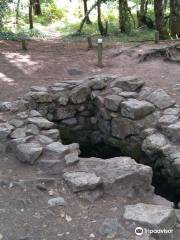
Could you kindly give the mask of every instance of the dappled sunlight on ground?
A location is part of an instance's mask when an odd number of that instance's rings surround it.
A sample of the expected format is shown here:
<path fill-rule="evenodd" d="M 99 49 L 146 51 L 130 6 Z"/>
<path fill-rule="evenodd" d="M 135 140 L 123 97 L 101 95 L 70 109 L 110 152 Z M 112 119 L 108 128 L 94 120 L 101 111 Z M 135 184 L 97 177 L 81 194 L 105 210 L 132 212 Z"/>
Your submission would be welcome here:
<path fill-rule="evenodd" d="M 36 71 L 36 70 L 41 68 L 42 64 L 42 62 L 40 61 L 36 61 L 32 60 L 30 55 L 29 54 L 11 53 L 2 53 L 9 63 L 10 63 L 15 66 L 19 69 L 25 74 L 32 74 L 32 72 Z"/>
<path fill-rule="evenodd" d="M 4 73 L 0 72 L 0 81 L 9 83 L 10 85 L 14 85 L 14 82 L 13 84 L 14 80 L 14 79 L 7 77 Z"/>

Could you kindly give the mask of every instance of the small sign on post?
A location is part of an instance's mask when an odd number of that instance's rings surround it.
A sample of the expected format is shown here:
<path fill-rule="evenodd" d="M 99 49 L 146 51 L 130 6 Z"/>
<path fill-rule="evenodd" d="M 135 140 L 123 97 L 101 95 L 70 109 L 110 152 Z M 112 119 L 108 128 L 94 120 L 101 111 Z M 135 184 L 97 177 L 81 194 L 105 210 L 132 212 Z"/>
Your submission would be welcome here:
<path fill-rule="evenodd" d="M 159 42 L 159 31 L 155 31 L 155 43 L 158 44 Z"/>
<path fill-rule="evenodd" d="M 103 63 L 102 65 L 102 48 L 103 40 L 102 39 L 98 39 L 98 66 L 101 67 L 102 67 Z"/>

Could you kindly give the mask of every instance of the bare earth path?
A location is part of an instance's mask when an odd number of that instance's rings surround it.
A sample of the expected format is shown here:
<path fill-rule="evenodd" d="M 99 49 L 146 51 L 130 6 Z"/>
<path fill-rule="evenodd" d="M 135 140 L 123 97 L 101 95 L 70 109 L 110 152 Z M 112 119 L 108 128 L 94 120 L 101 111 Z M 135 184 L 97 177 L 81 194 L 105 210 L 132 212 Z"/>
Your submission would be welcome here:
<path fill-rule="evenodd" d="M 180 102 L 180 96 L 178 96 L 178 92 L 173 90 L 174 86 L 180 82 L 180 65 L 166 62 L 161 59 L 154 59 L 143 63 L 139 63 L 138 55 L 150 48 L 158 47 L 161 45 L 147 44 L 122 44 L 106 46 L 104 50 L 104 67 L 101 69 L 96 66 L 96 49 L 87 51 L 86 43 L 65 43 L 57 39 L 41 41 L 31 41 L 29 44 L 29 49 L 26 53 L 21 50 L 20 43 L 7 41 L 9 42 L 0 41 L 0 100 L 3 101 L 13 99 L 27 91 L 33 85 L 47 85 L 53 82 L 58 82 L 65 79 L 82 79 L 98 73 L 110 73 L 120 75 L 136 75 L 144 79 L 147 85 L 149 85 L 163 88 L 172 94 L 176 98 L 178 105 Z M 131 51 L 126 54 L 118 54 L 122 49 L 126 49 L 131 47 Z"/>

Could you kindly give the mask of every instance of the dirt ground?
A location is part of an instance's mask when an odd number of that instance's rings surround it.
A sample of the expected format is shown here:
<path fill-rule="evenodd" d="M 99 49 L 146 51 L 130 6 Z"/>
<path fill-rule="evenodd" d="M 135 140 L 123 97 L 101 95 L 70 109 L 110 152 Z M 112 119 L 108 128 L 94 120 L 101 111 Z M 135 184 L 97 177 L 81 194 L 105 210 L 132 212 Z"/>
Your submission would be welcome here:
<path fill-rule="evenodd" d="M 60 180 L 49 176 L 45 176 L 38 168 L 21 164 L 17 160 L 4 156 L 0 156 L 0 239 L 7 240 L 86 240 L 90 239 L 103 240 L 107 238 L 98 235 L 98 230 L 105 218 L 117 218 L 119 222 L 123 225 L 122 218 L 122 204 L 125 204 L 124 199 L 106 197 L 94 203 L 87 203 L 78 199 Z M 138 55 L 156 46 L 152 43 L 138 45 L 136 44 L 118 44 L 104 47 L 104 57 L 103 68 L 96 67 L 97 59 L 97 54 L 96 49 L 87 50 L 86 43 L 64 43 L 60 40 L 54 39 L 43 41 L 30 41 L 28 51 L 24 52 L 21 49 L 20 42 L 0 41 L 0 101 L 6 101 L 13 100 L 17 97 L 27 92 L 32 85 L 46 85 L 63 80 L 74 79 L 84 79 L 95 74 L 102 73 L 110 73 L 118 75 L 136 75 L 145 80 L 147 85 L 160 87 L 166 90 L 176 99 L 178 104 L 180 104 L 180 92 L 174 90 L 175 85 L 180 83 L 180 65 L 166 62 L 161 59 L 153 59 L 143 63 L 139 63 Z M 64 197 L 66 204 L 65 206 L 51 207 L 47 204 L 49 199 L 58 196 Z M 131 49 L 127 53 L 120 54 L 121 49 Z M 176 232 L 175 240 L 180 240 L 180 232 Z M 45 183 L 45 188 L 39 188 L 39 183 Z M 110 239 L 122 240 L 125 238 L 112 238 Z M 134 239 L 134 236 L 127 238 L 130 240 Z"/>
<path fill-rule="evenodd" d="M 168 45 L 163 43 L 156 45 L 152 43 L 145 43 L 139 44 L 135 43 L 127 44 L 106 45 L 104 48 L 103 57 L 103 68 L 97 68 L 97 52 L 95 47 L 93 50 L 88 51 L 86 42 L 76 43 L 65 43 L 57 39 L 51 39 L 53 40 L 39 41 L 33 41 L 29 42 L 28 51 L 22 51 L 20 42 L 0 41 L 0 101 L 8 101 L 22 95 L 23 93 L 27 92 L 32 85 L 46 85 L 63 80 L 74 79 L 83 79 L 98 73 L 110 73 L 118 75 L 136 75 L 145 80 L 147 85 L 149 85 L 163 88 L 172 94 L 176 99 L 178 104 L 180 104 L 180 94 L 172 89 L 180 82 L 180 65 L 178 64 L 166 62 L 161 59 L 153 59 L 146 62 L 139 63 L 138 55 L 152 48 Z M 128 53 L 119 54 L 122 49 L 129 49 Z"/>

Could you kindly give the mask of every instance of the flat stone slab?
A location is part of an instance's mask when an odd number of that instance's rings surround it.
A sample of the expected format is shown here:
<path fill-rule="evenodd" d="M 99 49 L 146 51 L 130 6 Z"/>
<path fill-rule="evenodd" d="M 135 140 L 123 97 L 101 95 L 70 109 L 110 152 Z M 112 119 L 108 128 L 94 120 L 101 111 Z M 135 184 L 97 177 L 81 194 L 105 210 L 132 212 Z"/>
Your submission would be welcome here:
<path fill-rule="evenodd" d="M 55 124 L 51 122 L 44 118 L 40 117 L 35 117 L 31 118 L 28 118 L 28 122 L 36 125 L 41 129 L 49 129 L 53 127 L 54 125 Z"/>
<path fill-rule="evenodd" d="M 151 181 L 152 177 L 152 169 L 149 167 L 144 165 L 138 164 L 132 158 L 126 157 L 118 157 L 114 158 L 104 160 L 97 158 L 80 159 L 78 166 L 79 171 L 94 172 L 97 176 L 101 177 L 103 185 L 104 191 L 112 195 L 121 195 L 125 197 L 135 197 L 139 196 L 144 197 L 151 197 L 152 191 Z"/>
<path fill-rule="evenodd" d="M 139 119 L 143 118 L 148 115 L 152 113 L 155 109 L 155 107 L 150 103 L 146 101 L 141 101 L 134 99 L 130 99 L 127 101 L 125 101 L 121 103 L 121 112 L 122 116 L 133 119 Z"/>
<path fill-rule="evenodd" d="M 173 229 L 173 226 L 174 228 L 176 221 L 175 210 L 166 206 L 158 205 L 154 205 L 142 203 L 137 203 L 139 204 L 131 205 L 126 205 L 124 215 L 123 214 L 124 219 L 135 223 L 140 225 L 141 226 L 147 227 L 151 229 L 164 229 L 162 228 L 169 229 Z"/>
<path fill-rule="evenodd" d="M 88 190 L 92 190 L 94 189 L 102 183 L 101 178 L 96 176 L 94 173 L 82 172 L 67 172 L 63 174 L 63 177 L 64 179 L 72 189 L 73 192 L 78 192 Z"/>
<path fill-rule="evenodd" d="M 154 91 L 151 94 L 146 97 L 146 100 L 152 103 L 158 108 L 162 110 L 170 107 L 174 105 L 175 105 L 175 101 L 163 90 L 162 89 L 158 89 Z"/>
<path fill-rule="evenodd" d="M 113 85 L 114 87 L 118 87 L 124 90 L 125 91 L 135 91 L 140 88 L 144 85 L 144 81 L 134 76 L 128 76 L 126 77 L 120 77 L 115 80 Z"/>

